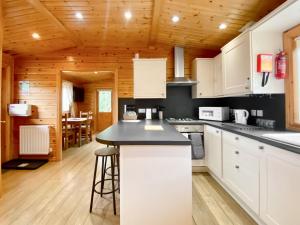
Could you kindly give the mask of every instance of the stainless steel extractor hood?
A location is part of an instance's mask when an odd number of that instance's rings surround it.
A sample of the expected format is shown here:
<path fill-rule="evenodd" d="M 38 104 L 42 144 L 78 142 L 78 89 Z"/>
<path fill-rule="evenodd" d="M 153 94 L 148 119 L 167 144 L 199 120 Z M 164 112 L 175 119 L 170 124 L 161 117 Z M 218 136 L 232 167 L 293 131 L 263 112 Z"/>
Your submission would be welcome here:
<path fill-rule="evenodd" d="M 174 64 L 175 69 L 175 73 L 174 78 L 170 81 L 167 82 L 167 85 L 170 86 L 189 86 L 197 84 L 197 81 L 189 79 L 184 76 L 184 49 L 180 47 L 175 47 L 174 50 L 174 60 L 175 66 Z"/>

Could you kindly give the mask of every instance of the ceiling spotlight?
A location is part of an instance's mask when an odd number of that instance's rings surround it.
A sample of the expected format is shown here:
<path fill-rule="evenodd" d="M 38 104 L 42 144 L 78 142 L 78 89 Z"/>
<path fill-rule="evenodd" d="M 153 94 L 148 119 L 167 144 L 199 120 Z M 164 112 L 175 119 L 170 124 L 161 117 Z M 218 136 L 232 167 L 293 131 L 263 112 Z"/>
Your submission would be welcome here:
<path fill-rule="evenodd" d="M 172 17 L 172 21 L 175 23 L 176 23 L 180 20 L 179 16 L 175 15 Z"/>
<path fill-rule="evenodd" d="M 37 40 L 39 40 L 41 38 L 39 34 L 37 33 L 32 33 L 32 37 Z"/>
<path fill-rule="evenodd" d="M 223 23 L 222 22 L 219 26 L 219 29 L 222 30 L 226 29 L 227 28 L 227 24 Z"/>
<path fill-rule="evenodd" d="M 96 72 L 95 70 L 94 74 L 98 74 L 97 70 Z"/>
<path fill-rule="evenodd" d="M 124 16 L 126 20 L 130 20 L 132 17 L 132 13 L 130 11 L 126 11 L 124 14 Z"/>
<path fill-rule="evenodd" d="M 76 12 L 75 17 L 78 19 L 82 20 L 83 19 L 83 15 L 79 12 Z"/>

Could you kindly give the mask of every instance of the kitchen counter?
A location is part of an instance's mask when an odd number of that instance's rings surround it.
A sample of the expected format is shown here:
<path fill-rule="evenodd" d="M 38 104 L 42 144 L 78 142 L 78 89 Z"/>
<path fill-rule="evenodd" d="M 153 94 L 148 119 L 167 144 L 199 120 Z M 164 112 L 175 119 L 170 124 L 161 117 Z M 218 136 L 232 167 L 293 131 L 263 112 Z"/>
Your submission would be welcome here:
<path fill-rule="evenodd" d="M 150 121 L 126 122 L 121 121 L 103 131 L 96 136 L 96 140 L 103 144 L 115 145 L 119 146 L 120 152 L 120 225 L 174 225 L 174 220 L 176 224 L 193 225 L 192 212 L 192 172 L 191 145 L 190 141 L 165 121 L 149 120 Z"/>
<path fill-rule="evenodd" d="M 165 121 L 153 120 L 143 120 L 138 122 L 127 122 L 119 121 L 117 124 L 113 125 L 97 135 L 96 138 L 97 141 L 104 144 L 115 145 L 191 145 L 190 140 L 189 140 L 178 132 L 171 126 Z M 149 128 L 154 130 L 145 130 L 145 126 L 149 126 Z M 155 129 L 161 126 L 163 130 L 155 130 Z"/>
<path fill-rule="evenodd" d="M 293 133 L 293 131 L 280 130 L 268 129 L 264 129 L 264 128 L 257 130 L 242 130 L 228 126 L 229 123 L 227 122 L 205 121 L 207 120 L 194 120 L 192 121 L 185 121 L 167 122 L 171 125 L 184 125 L 184 124 L 188 125 L 192 124 L 197 125 L 199 124 L 208 125 L 224 130 L 230 132 L 243 136 L 250 138 L 263 143 L 267 144 L 289 151 L 299 154 L 300 154 L 300 146 L 298 146 L 279 141 L 262 136 L 265 134 Z"/>

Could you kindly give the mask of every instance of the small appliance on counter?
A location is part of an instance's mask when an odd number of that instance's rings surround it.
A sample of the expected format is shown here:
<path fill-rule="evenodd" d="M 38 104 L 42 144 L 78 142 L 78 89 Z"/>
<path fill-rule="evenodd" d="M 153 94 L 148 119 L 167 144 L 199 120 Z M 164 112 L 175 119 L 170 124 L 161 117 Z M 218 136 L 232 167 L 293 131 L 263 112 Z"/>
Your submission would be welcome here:
<path fill-rule="evenodd" d="M 162 106 L 158 106 L 158 116 L 159 120 L 163 120 L 164 116 L 163 118 L 163 113 L 164 107 Z"/>
<path fill-rule="evenodd" d="M 249 116 L 249 112 L 247 110 L 243 109 L 235 109 L 234 111 L 235 123 L 247 125 L 247 120 Z"/>
<path fill-rule="evenodd" d="M 133 105 L 124 105 L 124 109 L 123 118 L 125 120 L 137 120 L 137 113 L 135 111 L 135 106 Z"/>
<path fill-rule="evenodd" d="M 147 120 L 151 120 L 152 118 L 152 108 L 146 108 L 146 118 Z"/>
<path fill-rule="evenodd" d="M 229 107 L 199 107 L 199 119 L 202 120 L 206 120 L 221 121 L 225 121 L 229 120 Z"/>

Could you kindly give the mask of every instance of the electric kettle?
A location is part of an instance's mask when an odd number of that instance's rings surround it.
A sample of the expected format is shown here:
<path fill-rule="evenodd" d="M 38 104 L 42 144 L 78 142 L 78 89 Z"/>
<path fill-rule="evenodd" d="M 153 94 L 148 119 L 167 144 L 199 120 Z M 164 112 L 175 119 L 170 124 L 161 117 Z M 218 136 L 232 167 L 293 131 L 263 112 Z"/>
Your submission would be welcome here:
<path fill-rule="evenodd" d="M 247 125 L 247 120 L 249 116 L 249 112 L 247 110 L 243 109 L 235 109 L 234 112 L 235 119 L 235 123 L 237 123 Z"/>

